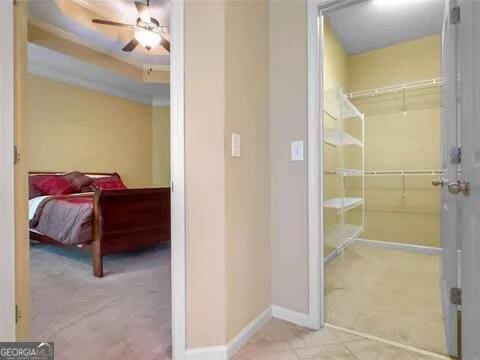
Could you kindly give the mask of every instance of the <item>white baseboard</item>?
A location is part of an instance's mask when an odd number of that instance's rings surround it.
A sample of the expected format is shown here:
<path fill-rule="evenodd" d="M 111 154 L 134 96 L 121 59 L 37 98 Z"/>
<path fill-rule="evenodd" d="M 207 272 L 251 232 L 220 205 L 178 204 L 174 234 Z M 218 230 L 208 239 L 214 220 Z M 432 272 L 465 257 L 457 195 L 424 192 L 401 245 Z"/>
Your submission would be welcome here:
<path fill-rule="evenodd" d="M 230 358 L 261 328 L 272 318 L 272 307 L 269 307 L 260 314 L 250 323 L 239 332 L 227 345 L 228 357 Z"/>
<path fill-rule="evenodd" d="M 307 314 L 288 309 L 276 305 L 272 305 L 272 317 L 279 319 L 304 327 L 309 327 L 309 315 Z"/>
<path fill-rule="evenodd" d="M 379 247 L 388 248 L 388 249 L 406 251 L 431 255 L 440 255 L 442 250 L 441 248 L 417 245 L 407 244 L 403 243 L 389 242 L 377 240 L 365 239 L 356 239 L 354 243 L 363 245 Z"/>
<path fill-rule="evenodd" d="M 233 339 L 229 341 L 227 345 L 223 345 L 201 348 L 187 349 L 186 356 L 186 360 L 227 360 L 231 357 L 272 317 L 272 308 L 268 307 L 251 322 L 240 331 Z"/>
<path fill-rule="evenodd" d="M 199 348 L 187 349 L 186 352 L 186 360 L 228 360 L 228 355 L 227 346 L 223 345 L 224 346 L 216 346 Z"/>

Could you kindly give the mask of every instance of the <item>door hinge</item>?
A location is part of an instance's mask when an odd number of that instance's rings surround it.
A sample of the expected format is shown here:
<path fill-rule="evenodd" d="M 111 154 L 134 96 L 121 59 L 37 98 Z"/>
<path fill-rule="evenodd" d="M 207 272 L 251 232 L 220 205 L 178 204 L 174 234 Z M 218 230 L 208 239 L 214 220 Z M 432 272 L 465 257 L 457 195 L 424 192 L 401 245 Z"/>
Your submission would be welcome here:
<path fill-rule="evenodd" d="M 460 6 L 455 6 L 450 9 L 450 23 L 452 24 L 456 24 L 460 23 L 461 19 L 461 13 Z"/>
<path fill-rule="evenodd" d="M 15 144 L 14 146 L 13 153 L 14 158 L 13 160 L 15 166 L 20 160 L 20 155 L 18 149 L 18 148 Z"/>
<path fill-rule="evenodd" d="M 451 164 L 460 164 L 461 162 L 461 156 L 462 152 L 461 147 L 452 147 L 450 153 L 450 160 Z"/>
<path fill-rule="evenodd" d="M 457 305 L 458 306 L 462 304 L 462 292 L 461 288 L 460 288 L 455 287 L 450 289 L 450 301 L 453 305 Z"/>
<path fill-rule="evenodd" d="M 21 311 L 19 306 L 17 303 L 15 306 L 15 323 L 17 324 L 22 317 L 21 315 Z"/>

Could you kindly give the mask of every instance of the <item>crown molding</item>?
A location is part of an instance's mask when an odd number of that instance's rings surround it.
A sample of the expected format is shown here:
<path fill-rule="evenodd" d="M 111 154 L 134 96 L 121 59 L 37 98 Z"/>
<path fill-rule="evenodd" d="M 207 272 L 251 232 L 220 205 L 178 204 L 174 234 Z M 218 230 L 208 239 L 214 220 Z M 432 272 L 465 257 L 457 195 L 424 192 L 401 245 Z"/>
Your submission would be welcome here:
<path fill-rule="evenodd" d="M 170 106 L 170 101 L 169 97 L 165 97 L 155 96 L 152 99 L 152 106 L 155 107 L 163 107 Z"/>
<path fill-rule="evenodd" d="M 29 59 L 28 64 L 28 73 L 53 80 L 81 87 L 109 95 L 133 101 L 152 106 L 152 97 L 148 96 L 143 96 L 117 84 L 113 84 L 100 80 L 93 76 L 89 76 L 88 74 L 78 72 L 73 70 L 69 70 L 48 64 L 44 62 Z"/>
<path fill-rule="evenodd" d="M 161 95 L 157 92 L 152 93 L 144 90 L 145 85 L 133 80 L 124 78 L 117 74 L 111 71 L 107 71 L 99 66 L 85 62 L 51 50 L 43 48 L 39 45 L 29 44 L 28 59 L 28 73 L 57 81 L 81 87 L 98 92 L 151 106 L 169 106 L 169 94 Z"/>
<path fill-rule="evenodd" d="M 148 64 L 143 66 L 143 69 L 149 71 L 147 70 L 162 71 L 170 71 L 170 65 L 160 65 L 162 64 L 148 65 Z"/>

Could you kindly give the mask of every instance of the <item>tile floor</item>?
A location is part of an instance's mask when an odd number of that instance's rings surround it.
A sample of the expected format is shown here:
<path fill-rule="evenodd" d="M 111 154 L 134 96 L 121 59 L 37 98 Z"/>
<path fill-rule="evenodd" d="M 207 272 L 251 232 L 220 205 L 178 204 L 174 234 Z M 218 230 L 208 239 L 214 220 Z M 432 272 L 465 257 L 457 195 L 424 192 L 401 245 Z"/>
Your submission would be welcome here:
<path fill-rule="evenodd" d="M 440 265 L 438 256 L 428 255 L 356 244 L 351 244 L 345 251 L 344 266 L 339 255 L 326 267 L 326 278 L 327 286 L 326 309 L 327 322 L 344 328 L 390 340 L 402 344 L 446 355 L 446 350 L 441 303 L 440 278 Z"/>
<path fill-rule="evenodd" d="M 276 319 L 272 319 L 260 330 L 254 336 L 231 360 L 431 360 L 436 358 L 389 345 L 335 329 L 326 327 L 319 331 L 313 331 Z"/>

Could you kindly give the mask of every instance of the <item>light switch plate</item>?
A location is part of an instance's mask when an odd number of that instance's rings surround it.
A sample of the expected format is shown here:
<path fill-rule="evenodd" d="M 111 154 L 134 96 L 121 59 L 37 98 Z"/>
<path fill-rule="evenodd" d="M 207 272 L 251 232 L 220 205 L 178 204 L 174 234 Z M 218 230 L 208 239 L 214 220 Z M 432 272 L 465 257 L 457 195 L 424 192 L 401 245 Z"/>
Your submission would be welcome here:
<path fill-rule="evenodd" d="M 294 161 L 303 161 L 303 141 L 292 141 L 291 144 L 291 160 Z"/>
<path fill-rule="evenodd" d="M 240 134 L 232 133 L 232 157 L 241 157 L 241 136 Z"/>

